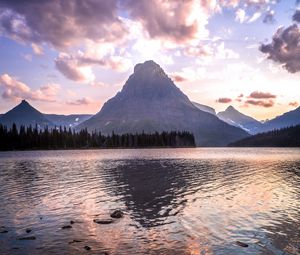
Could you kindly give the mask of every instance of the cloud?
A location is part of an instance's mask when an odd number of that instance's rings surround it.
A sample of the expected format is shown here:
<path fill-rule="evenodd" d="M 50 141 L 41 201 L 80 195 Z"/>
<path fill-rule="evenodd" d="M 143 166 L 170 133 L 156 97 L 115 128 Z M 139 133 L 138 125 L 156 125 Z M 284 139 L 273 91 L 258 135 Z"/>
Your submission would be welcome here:
<path fill-rule="evenodd" d="M 254 22 L 261 17 L 262 13 L 260 12 L 255 12 L 251 18 L 247 21 L 247 23 L 251 23 Z"/>
<path fill-rule="evenodd" d="M 300 10 L 296 10 L 294 14 L 293 15 L 292 20 L 293 18 L 293 21 L 300 23 Z"/>
<path fill-rule="evenodd" d="M 37 44 L 33 43 L 32 42 L 31 47 L 33 51 L 36 55 L 43 55 L 44 53 L 43 48 Z"/>
<path fill-rule="evenodd" d="M 262 44 L 260 47 L 260 51 L 266 54 L 268 58 L 283 65 L 286 70 L 293 73 L 300 71 L 300 49 L 299 45 L 300 39 L 300 31 L 299 27 L 295 24 L 294 24 L 286 28 L 282 27 L 277 30 L 277 31 L 273 36 L 271 44 Z"/>
<path fill-rule="evenodd" d="M 130 17 L 140 22 L 148 33 L 150 38 L 158 38 L 171 41 L 180 44 L 204 37 L 208 36 L 208 30 L 204 27 L 207 25 L 210 12 L 213 12 L 217 7 L 216 1 L 202 1 L 192 0 L 184 1 L 146 0 L 126 0 L 121 2 L 123 7 L 127 10 Z"/>
<path fill-rule="evenodd" d="M 189 80 L 185 77 L 179 74 L 175 74 L 170 77 L 176 82 L 184 82 Z"/>
<path fill-rule="evenodd" d="M 94 100 L 88 97 L 83 97 L 83 98 L 75 100 L 76 101 L 68 101 L 67 104 L 72 105 L 77 105 L 75 106 L 84 105 L 88 105 L 93 103 L 94 101 Z"/>
<path fill-rule="evenodd" d="M 247 107 L 248 107 L 248 105 L 260 106 L 261 107 L 269 108 L 273 106 L 274 106 L 274 101 L 272 100 L 256 100 L 248 99 L 250 100 L 246 100 L 244 106 Z"/>
<path fill-rule="evenodd" d="M 182 52 L 184 56 L 193 57 L 198 57 L 202 59 L 200 60 L 206 61 L 210 61 L 214 58 L 215 59 L 221 60 L 230 59 L 237 59 L 239 58 L 239 54 L 232 50 L 225 47 L 225 43 L 223 42 L 213 42 L 213 44 L 208 44 L 204 45 L 200 44 L 196 46 L 190 46 L 183 48 Z"/>
<path fill-rule="evenodd" d="M 241 23 L 244 23 L 246 19 L 247 15 L 246 17 L 246 13 L 245 10 L 241 9 L 238 9 L 236 12 L 235 20 Z"/>
<path fill-rule="evenodd" d="M 290 101 L 289 106 L 296 107 L 299 105 L 298 102 L 294 101 L 295 102 L 291 102 Z"/>
<path fill-rule="evenodd" d="M 275 17 L 274 19 L 275 13 L 275 11 L 271 10 L 269 10 L 265 15 L 263 21 L 263 23 L 268 24 L 274 24 L 275 22 Z"/>
<path fill-rule="evenodd" d="M 95 77 L 95 76 L 90 66 L 82 66 L 77 59 L 65 53 L 60 53 L 58 57 L 55 61 L 55 65 L 58 70 L 67 78 L 74 81 L 79 82 L 90 82 L 94 81 Z"/>
<path fill-rule="evenodd" d="M 67 78 L 74 81 L 81 82 L 91 83 L 95 80 L 95 76 L 93 72 L 92 67 L 96 65 L 107 69 L 111 69 L 116 71 L 123 72 L 127 71 L 132 64 L 128 59 L 119 56 L 103 55 L 104 54 L 99 55 L 95 50 L 93 52 L 90 48 L 85 52 L 79 51 L 75 54 L 72 55 L 67 53 L 60 53 L 58 57 L 56 58 L 55 63 L 56 68 Z"/>
<path fill-rule="evenodd" d="M 248 97 L 248 98 L 259 99 L 270 99 L 274 98 L 273 99 L 277 97 L 277 96 L 272 94 L 268 92 L 264 92 L 254 91 L 256 92 L 252 92 Z"/>
<path fill-rule="evenodd" d="M 22 99 L 26 99 L 38 101 L 43 101 L 52 102 L 56 101 L 56 99 L 60 86 L 57 84 L 48 84 L 43 86 L 36 90 L 33 90 L 24 83 L 19 81 L 16 79 L 7 74 L 4 74 L 0 76 L 0 86 L 5 90 L 2 94 L 2 98 L 16 101 Z"/>
<path fill-rule="evenodd" d="M 224 104 L 232 102 L 232 99 L 228 98 L 220 98 L 215 101 L 218 103 L 226 103 Z"/>
<path fill-rule="evenodd" d="M 64 48 L 72 46 L 76 44 L 81 44 L 84 39 L 104 42 L 108 41 L 111 42 L 120 40 L 126 35 L 127 31 L 118 16 L 118 0 L 91 0 L 79 1 L 73 0 L 67 1 L 63 0 L 47 1 L 43 0 L 39 1 L 33 0 L 27 0 L 25 5 L 22 1 L 2 0 L 0 3 L 0 32 L 9 37 L 25 42 L 39 43 L 44 42 L 49 43 L 57 48 Z"/>

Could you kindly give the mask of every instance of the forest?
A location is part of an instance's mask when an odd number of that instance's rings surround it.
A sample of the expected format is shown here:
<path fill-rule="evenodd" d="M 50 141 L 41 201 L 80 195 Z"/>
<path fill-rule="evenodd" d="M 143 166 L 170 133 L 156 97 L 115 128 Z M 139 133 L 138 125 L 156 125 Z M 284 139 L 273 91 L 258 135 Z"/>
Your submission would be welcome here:
<path fill-rule="evenodd" d="M 103 135 L 99 132 L 95 131 L 90 134 L 86 129 L 76 132 L 70 128 L 62 127 L 39 129 L 38 126 L 32 127 L 21 126 L 18 128 L 14 123 L 10 129 L 0 124 L 0 151 L 17 150 L 46 150 L 69 149 L 115 148 L 132 148 L 185 147 L 195 147 L 195 142 L 193 134 L 185 131 L 181 132 L 175 131 L 158 133 L 158 132 L 148 134 L 142 133 L 115 134 L 113 131 L 111 135 Z"/>
<path fill-rule="evenodd" d="M 289 127 L 275 130 L 263 133 L 262 133 L 252 136 L 246 138 L 233 143 L 228 146 L 235 147 L 300 147 L 300 125 L 296 125 L 296 126 Z"/>

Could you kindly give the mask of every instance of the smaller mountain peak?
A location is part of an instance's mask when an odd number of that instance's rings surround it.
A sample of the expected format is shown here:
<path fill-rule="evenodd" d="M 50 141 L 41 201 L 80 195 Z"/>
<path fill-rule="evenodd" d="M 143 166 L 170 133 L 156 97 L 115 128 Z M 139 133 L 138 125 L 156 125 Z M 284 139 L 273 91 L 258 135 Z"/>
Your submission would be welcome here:
<path fill-rule="evenodd" d="M 236 109 L 231 105 L 227 107 L 226 111 L 236 111 Z"/>

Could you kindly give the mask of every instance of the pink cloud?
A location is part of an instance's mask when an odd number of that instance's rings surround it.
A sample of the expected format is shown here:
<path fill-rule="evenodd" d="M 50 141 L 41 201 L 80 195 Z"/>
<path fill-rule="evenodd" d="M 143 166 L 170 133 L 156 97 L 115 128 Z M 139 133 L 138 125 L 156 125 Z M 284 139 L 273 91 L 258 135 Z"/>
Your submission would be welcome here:
<path fill-rule="evenodd" d="M 276 98 L 277 96 L 272 94 L 268 92 L 264 92 L 254 91 L 256 92 L 252 92 L 248 97 L 248 98 L 261 99 L 267 99 Z"/>
<path fill-rule="evenodd" d="M 88 97 L 83 97 L 83 98 L 75 100 L 76 101 L 68 101 L 67 104 L 72 105 L 88 105 L 93 103 L 94 101 L 94 100 Z"/>
<path fill-rule="evenodd" d="M 290 101 L 289 106 L 296 107 L 299 105 L 298 102 L 294 101 L 295 102 L 291 102 Z"/>
<path fill-rule="evenodd" d="M 219 103 L 224 103 L 224 104 L 232 102 L 232 99 L 228 98 L 220 98 L 215 101 Z"/>
<path fill-rule="evenodd" d="M 25 83 L 21 82 L 7 74 L 4 74 L 0 76 L 0 85 L 4 90 L 2 94 L 2 98 L 10 100 L 18 101 L 21 99 L 26 99 L 40 101 L 54 102 L 56 99 L 60 86 L 57 84 L 48 84 L 43 86 L 36 90 L 33 90 L 28 86 Z"/>
<path fill-rule="evenodd" d="M 272 100 L 256 100 L 248 99 L 250 100 L 246 100 L 244 106 L 247 107 L 250 105 L 258 106 L 266 108 L 269 108 L 274 106 L 274 101 Z"/>
<path fill-rule="evenodd" d="M 184 76 L 177 74 L 175 74 L 170 77 L 176 82 L 184 82 L 188 80 L 187 78 L 183 77 Z"/>

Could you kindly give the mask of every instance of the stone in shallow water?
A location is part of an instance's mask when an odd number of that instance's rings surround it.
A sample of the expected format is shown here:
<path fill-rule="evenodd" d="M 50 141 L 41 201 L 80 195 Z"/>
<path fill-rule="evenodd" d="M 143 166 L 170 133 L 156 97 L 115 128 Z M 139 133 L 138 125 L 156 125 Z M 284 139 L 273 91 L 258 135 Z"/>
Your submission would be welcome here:
<path fill-rule="evenodd" d="M 28 236 L 26 237 L 19 237 L 16 239 L 21 240 L 34 240 L 37 238 L 34 236 Z"/>
<path fill-rule="evenodd" d="M 109 215 L 113 218 L 121 218 L 125 215 L 124 214 L 121 210 L 116 210 Z"/>
<path fill-rule="evenodd" d="M 242 247 L 248 247 L 249 245 L 245 243 L 238 241 L 236 241 L 236 244 Z"/>
<path fill-rule="evenodd" d="M 81 240 L 77 240 L 75 239 L 71 241 L 70 240 L 69 244 L 75 243 L 84 242 Z"/>
<path fill-rule="evenodd" d="M 29 229 L 24 230 L 27 232 L 25 233 L 29 233 L 33 230 Z"/>
<path fill-rule="evenodd" d="M 113 220 L 111 219 L 94 219 L 93 221 L 98 224 L 109 224 L 113 223 Z"/>
<path fill-rule="evenodd" d="M 86 250 L 90 250 L 92 249 L 88 246 L 84 246 L 84 249 Z"/>
<path fill-rule="evenodd" d="M 65 225 L 67 226 L 63 226 L 62 229 L 71 229 L 73 227 L 69 225 Z"/>
<path fill-rule="evenodd" d="M 75 221 L 71 220 L 70 223 L 71 225 L 75 223 Z"/>
<path fill-rule="evenodd" d="M 0 232 L 1 234 L 6 233 L 8 233 L 8 230 L 4 229 L 2 230 L 0 230 Z"/>

